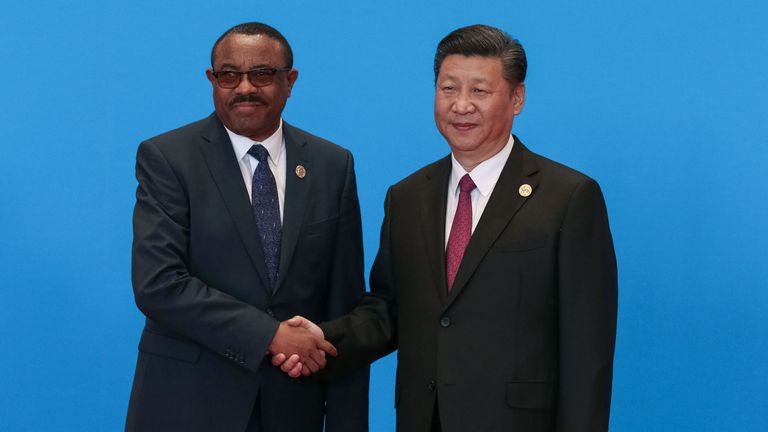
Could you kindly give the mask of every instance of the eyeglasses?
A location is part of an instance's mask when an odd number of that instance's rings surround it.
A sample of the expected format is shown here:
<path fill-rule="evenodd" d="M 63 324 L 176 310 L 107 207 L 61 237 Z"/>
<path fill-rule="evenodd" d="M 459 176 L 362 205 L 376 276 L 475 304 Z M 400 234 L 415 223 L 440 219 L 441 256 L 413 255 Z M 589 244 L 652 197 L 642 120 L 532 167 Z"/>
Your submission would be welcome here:
<path fill-rule="evenodd" d="M 275 74 L 279 72 L 287 72 L 292 69 L 287 67 L 285 68 L 259 68 L 243 72 L 239 71 L 212 71 L 212 74 L 216 79 L 218 86 L 228 89 L 233 89 L 239 86 L 243 75 L 247 75 L 250 83 L 256 87 L 262 87 L 267 86 L 273 83 Z"/>

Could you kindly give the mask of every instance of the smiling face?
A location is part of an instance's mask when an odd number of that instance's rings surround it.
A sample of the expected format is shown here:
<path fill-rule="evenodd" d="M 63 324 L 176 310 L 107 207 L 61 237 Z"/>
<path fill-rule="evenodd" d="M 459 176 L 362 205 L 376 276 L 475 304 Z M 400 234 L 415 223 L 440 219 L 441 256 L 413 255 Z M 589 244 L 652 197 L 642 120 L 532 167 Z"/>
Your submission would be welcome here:
<path fill-rule="evenodd" d="M 513 90 L 503 76 L 501 59 L 496 57 L 449 55 L 443 61 L 436 82 L 434 114 L 437 127 L 448 142 L 455 157 L 467 171 L 494 155 L 504 147 L 508 141 L 515 115 L 521 112 L 525 98 L 525 87 L 521 82 Z"/>
<path fill-rule="evenodd" d="M 287 66 L 282 47 L 276 40 L 264 35 L 231 34 L 220 42 L 213 57 L 213 68 L 206 71 L 207 76 L 213 87 L 213 98 L 216 111 L 223 124 L 234 133 L 245 136 L 257 141 L 262 141 L 272 135 L 278 128 L 282 112 L 298 74 L 295 69 L 285 72 L 278 72 L 274 77 L 273 83 L 262 87 L 254 87 L 245 75 L 236 88 L 228 89 L 218 86 L 212 70 L 219 71 L 229 70 L 242 72 L 259 68 L 282 68 Z"/>

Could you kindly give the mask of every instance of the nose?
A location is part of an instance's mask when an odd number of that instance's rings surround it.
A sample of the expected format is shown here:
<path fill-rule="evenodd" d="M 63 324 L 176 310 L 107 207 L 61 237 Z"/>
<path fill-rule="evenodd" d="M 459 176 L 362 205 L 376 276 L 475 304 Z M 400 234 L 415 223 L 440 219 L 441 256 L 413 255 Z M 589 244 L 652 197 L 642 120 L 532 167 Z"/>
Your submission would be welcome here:
<path fill-rule="evenodd" d="M 452 111 L 457 114 L 469 114 L 475 112 L 475 106 L 467 92 L 460 92 L 457 96 L 452 106 Z"/>
<path fill-rule="evenodd" d="M 257 88 L 250 81 L 247 74 L 242 74 L 238 85 L 235 90 L 237 94 L 245 94 L 254 93 Z"/>

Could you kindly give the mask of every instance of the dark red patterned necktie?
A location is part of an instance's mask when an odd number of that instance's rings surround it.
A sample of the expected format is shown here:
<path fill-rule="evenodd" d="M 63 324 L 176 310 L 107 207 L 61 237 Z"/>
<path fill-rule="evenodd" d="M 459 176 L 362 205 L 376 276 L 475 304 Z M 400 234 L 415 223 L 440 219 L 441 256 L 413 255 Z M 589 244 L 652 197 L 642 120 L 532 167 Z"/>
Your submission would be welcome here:
<path fill-rule="evenodd" d="M 452 288 L 454 280 L 472 233 L 472 216 L 471 193 L 476 186 L 469 174 L 465 174 L 461 179 L 459 183 L 460 193 L 456 211 L 451 228 L 446 253 L 447 284 L 449 293 Z"/>

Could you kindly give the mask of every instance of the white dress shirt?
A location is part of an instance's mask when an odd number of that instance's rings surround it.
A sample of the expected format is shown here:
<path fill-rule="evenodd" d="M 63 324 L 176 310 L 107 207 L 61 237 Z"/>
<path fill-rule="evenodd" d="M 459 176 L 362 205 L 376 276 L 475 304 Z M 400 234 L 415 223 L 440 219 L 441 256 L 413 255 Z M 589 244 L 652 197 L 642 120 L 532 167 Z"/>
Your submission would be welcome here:
<path fill-rule="evenodd" d="M 487 204 L 514 145 L 514 138 L 510 135 L 508 142 L 497 154 L 475 166 L 469 174 L 477 187 L 471 192 L 472 220 L 472 234 L 475 229 Z M 445 240 L 445 247 L 447 247 L 453 221 L 458 204 L 459 194 L 459 181 L 467 172 L 452 154 L 452 168 L 449 180 L 446 213 Z"/>
<path fill-rule="evenodd" d="M 269 166 L 275 178 L 279 202 L 280 218 L 283 219 L 285 190 L 286 169 L 285 146 L 281 119 L 279 126 L 275 133 L 262 142 L 256 142 L 249 138 L 238 135 L 228 129 L 225 128 L 231 141 L 248 194 L 249 200 L 252 200 L 252 178 L 255 170 L 259 163 L 257 159 L 247 153 L 254 144 L 260 144 L 264 146 L 269 153 Z"/>

